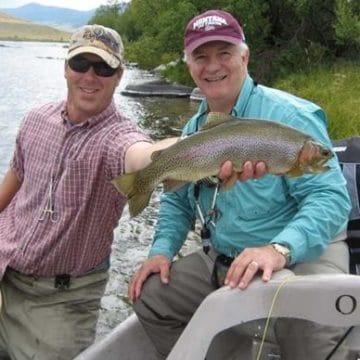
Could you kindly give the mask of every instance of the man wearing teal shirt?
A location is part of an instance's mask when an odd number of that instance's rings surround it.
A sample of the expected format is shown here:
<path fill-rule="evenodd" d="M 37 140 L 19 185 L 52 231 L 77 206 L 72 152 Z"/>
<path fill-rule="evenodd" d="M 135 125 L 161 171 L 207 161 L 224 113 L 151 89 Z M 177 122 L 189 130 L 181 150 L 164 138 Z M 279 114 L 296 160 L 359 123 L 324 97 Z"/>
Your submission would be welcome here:
<path fill-rule="evenodd" d="M 345 184 L 336 157 L 328 162 L 331 170 L 319 175 L 305 175 L 295 178 L 267 174 L 259 179 L 236 183 L 231 190 L 217 194 L 216 187 L 208 184 L 190 184 L 173 193 L 163 194 L 157 227 L 149 258 L 134 276 L 129 287 L 129 297 L 135 301 L 134 309 L 158 351 L 160 358 L 166 357 L 191 316 L 203 299 L 216 288 L 211 281 L 215 259 L 220 254 L 234 258 L 226 274 L 225 285 L 244 290 L 257 273 L 261 272 L 264 283 L 270 280 L 273 272 L 289 267 L 297 274 L 332 273 L 348 273 L 348 253 L 344 238 L 350 204 Z M 185 35 L 185 55 L 189 70 L 195 82 L 206 96 L 197 113 L 184 128 L 184 136 L 198 131 L 205 122 L 209 111 L 229 113 L 238 118 L 259 118 L 280 122 L 299 129 L 309 134 L 321 143 L 331 146 L 327 131 L 327 122 L 325 112 L 315 104 L 287 93 L 256 84 L 247 72 L 249 52 L 242 29 L 231 14 L 213 9 L 190 20 Z M 320 326 L 304 321 L 289 322 L 283 319 L 276 324 L 275 330 L 281 349 L 281 360 L 325 359 L 344 330 Z M 204 233 L 210 237 L 210 252 L 199 251 L 171 264 L 193 226 L 194 217 L 202 218 Z M 343 348 L 337 352 L 336 359 L 347 359 L 347 351 Z M 153 272 L 160 275 L 149 277 Z"/>

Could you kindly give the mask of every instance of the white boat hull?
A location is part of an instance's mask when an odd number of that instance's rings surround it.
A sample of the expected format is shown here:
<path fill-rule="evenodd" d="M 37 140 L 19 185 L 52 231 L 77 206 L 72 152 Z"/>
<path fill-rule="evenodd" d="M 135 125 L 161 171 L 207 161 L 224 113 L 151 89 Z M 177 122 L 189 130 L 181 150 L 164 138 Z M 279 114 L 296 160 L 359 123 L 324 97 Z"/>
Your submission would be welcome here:
<path fill-rule="evenodd" d="M 167 360 L 197 360 L 204 359 L 213 339 L 224 330 L 242 323 L 260 319 L 266 319 L 269 315 L 269 310 L 274 302 L 271 317 L 286 317 L 312 320 L 324 325 L 348 327 L 355 327 L 346 340 L 347 345 L 360 357 L 360 276 L 352 275 L 320 275 L 298 276 L 287 270 L 276 273 L 270 282 L 264 285 L 260 279 L 255 280 L 246 291 L 224 287 L 209 295 L 202 303 L 169 355 Z M 73 360 L 156 360 L 155 349 L 134 314 L 101 340 L 91 346 Z M 281 359 L 276 354 L 276 346 L 270 332 L 261 359 Z M 254 354 L 248 354 L 248 359 L 255 359 L 260 338 L 254 339 Z M 269 351 L 274 354 L 268 357 Z"/>

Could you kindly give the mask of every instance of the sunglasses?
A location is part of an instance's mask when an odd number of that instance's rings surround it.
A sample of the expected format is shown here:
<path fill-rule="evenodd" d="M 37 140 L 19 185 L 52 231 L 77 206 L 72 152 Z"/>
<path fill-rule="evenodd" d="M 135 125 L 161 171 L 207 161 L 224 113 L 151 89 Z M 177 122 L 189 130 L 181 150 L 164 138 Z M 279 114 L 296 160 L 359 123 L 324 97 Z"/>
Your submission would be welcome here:
<path fill-rule="evenodd" d="M 68 60 L 68 64 L 71 69 L 72 70 L 79 73 L 86 73 L 92 66 L 94 70 L 94 71 L 97 76 L 104 77 L 108 77 L 112 76 L 117 72 L 118 68 L 113 69 L 115 68 L 110 67 L 107 63 L 101 61 L 99 62 L 91 61 L 82 56 L 76 56 Z"/>

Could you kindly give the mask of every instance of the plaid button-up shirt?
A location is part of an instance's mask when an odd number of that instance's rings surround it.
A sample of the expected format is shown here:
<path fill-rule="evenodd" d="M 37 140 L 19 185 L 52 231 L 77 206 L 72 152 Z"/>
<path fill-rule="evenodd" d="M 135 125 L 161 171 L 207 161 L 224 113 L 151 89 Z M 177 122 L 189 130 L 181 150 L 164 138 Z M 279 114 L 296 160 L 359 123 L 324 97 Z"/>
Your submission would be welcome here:
<path fill-rule="evenodd" d="M 120 114 L 113 102 L 100 114 L 79 125 L 70 126 L 66 119 L 65 102 L 47 104 L 29 113 L 22 125 L 17 138 L 15 151 L 11 166 L 22 183 L 21 188 L 6 209 L 0 213 L 0 280 L 8 266 L 24 274 L 32 274 L 42 276 L 52 276 L 65 273 L 74 276 L 79 276 L 93 269 L 109 257 L 113 238 L 113 230 L 117 225 L 127 199 L 118 193 L 110 181 L 115 177 L 124 172 L 124 157 L 129 146 L 139 141 L 149 141 L 148 137 L 133 123 Z M 50 192 L 54 213 L 51 221 L 50 213 L 42 211 L 49 208 Z"/>

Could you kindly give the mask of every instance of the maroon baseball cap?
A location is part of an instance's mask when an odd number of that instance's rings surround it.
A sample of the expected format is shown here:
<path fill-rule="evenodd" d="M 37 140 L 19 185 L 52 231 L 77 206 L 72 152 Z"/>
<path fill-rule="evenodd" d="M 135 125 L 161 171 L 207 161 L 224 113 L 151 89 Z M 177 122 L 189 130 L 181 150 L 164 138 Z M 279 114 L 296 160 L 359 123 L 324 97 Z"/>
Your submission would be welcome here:
<path fill-rule="evenodd" d="M 209 10 L 193 18 L 188 24 L 185 31 L 184 44 L 185 52 L 190 54 L 199 46 L 211 41 L 225 41 L 234 44 L 238 44 L 245 41 L 245 37 L 242 29 L 238 22 L 230 13 L 220 10 Z"/>

